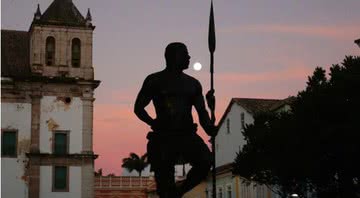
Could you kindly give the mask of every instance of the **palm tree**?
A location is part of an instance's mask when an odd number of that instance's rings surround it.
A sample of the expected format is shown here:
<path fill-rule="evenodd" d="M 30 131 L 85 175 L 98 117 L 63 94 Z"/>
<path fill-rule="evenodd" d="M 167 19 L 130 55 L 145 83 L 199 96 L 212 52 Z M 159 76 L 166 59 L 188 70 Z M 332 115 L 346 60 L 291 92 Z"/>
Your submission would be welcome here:
<path fill-rule="evenodd" d="M 127 169 L 130 173 L 131 172 L 134 170 L 138 172 L 139 173 L 139 177 L 141 176 L 141 172 L 148 166 L 147 157 L 147 153 L 146 153 L 140 157 L 136 154 L 134 153 L 130 153 L 128 158 L 123 158 L 123 160 L 122 167 Z"/>
<path fill-rule="evenodd" d="M 94 172 L 95 176 L 102 176 L 102 168 L 98 169 L 99 170 Z"/>

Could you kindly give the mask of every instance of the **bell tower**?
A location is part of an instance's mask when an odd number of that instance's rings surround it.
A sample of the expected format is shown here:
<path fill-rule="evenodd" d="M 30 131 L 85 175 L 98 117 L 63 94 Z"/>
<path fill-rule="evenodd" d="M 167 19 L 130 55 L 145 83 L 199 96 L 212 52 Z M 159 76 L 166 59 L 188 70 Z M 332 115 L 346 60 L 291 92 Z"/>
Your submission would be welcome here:
<path fill-rule="evenodd" d="M 53 0 L 49 7 L 42 13 L 39 4 L 28 32 L 29 40 L 29 68 L 31 75 L 30 80 L 31 84 L 30 89 L 32 94 L 31 103 L 31 124 L 32 128 L 31 135 L 31 150 L 28 154 L 29 160 L 29 198 L 48 197 L 58 196 L 67 197 L 94 198 L 94 192 L 94 161 L 97 157 L 93 150 L 93 115 L 94 91 L 101 82 L 94 79 L 93 57 L 93 32 L 95 28 L 92 23 L 92 17 L 88 8 L 85 18 L 71 0 Z"/>
<path fill-rule="evenodd" d="M 92 25 L 92 19 L 89 8 L 86 17 L 83 16 L 76 7 L 71 0 L 54 0 L 44 13 L 42 14 L 38 5 L 29 31 L 30 35 L 30 65 L 32 73 L 40 76 L 54 78 L 59 77 L 63 77 L 87 80 L 94 80 L 94 71 L 92 61 L 93 41 L 93 31 L 96 27 Z"/>

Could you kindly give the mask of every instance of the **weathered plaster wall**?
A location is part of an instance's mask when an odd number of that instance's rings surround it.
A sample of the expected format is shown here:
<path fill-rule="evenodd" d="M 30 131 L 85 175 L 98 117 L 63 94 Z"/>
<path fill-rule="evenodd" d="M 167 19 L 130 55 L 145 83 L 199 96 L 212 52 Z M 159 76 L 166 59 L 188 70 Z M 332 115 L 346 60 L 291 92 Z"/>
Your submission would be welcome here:
<path fill-rule="evenodd" d="M 40 169 L 40 194 L 39 198 L 80 198 L 81 196 L 81 167 L 77 167 L 71 166 L 69 168 L 69 192 L 52 192 L 53 178 L 53 167 L 51 166 L 41 166 Z"/>
<path fill-rule="evenodd" d="M 1 197 L 4 198 L 28 198 L 28 188 L 25 176 L 24 175 L 24 170 L 25 164 L 22 159 L 16 158 L 2 158 L 1 161 Z"/>
<path fill-rule="evenodd" d="M 18 130 L 17 149 L 17 158 L 1 157 L 1 180 L 7 182 L 1 182 L 1 197 L 9 198 L 18 197 L 16 198 L 28 197 L 28 188 L 27 183 L 28 179 L 25 175 L 27 160 L 25 153 L 29 151 L 30 146 L 31 124 L 31 104 L 23 103 L 1 103 L 1 129 L 12 129 Z"/>
<path fill-rule="evenodd" d="M 40 152 L 45 153 L 52 153 L 53 137 L 54 131 L 59 130 L 69 130 L 69 154 L 77 153 L 81 153 L 82 149 L 82 128 L 83 124 L 82 113 L 82 102 L 79 97 L 75 97 L 69 98 L 72 100 L 67 105 L 66 101 L 66 97 L 43 96 L 41 100 L 40 130 Z"/>

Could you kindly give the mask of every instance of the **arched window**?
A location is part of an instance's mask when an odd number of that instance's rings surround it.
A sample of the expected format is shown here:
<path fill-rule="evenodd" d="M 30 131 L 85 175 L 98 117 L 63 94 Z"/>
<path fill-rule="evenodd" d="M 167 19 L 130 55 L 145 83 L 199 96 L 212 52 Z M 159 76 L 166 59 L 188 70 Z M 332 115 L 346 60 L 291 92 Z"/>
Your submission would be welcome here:
<path fill-rule="evenodd" d="M 81 44 L 80 39 L 76 38 L 75 37 L 72 41 L 72 66 L 75 67 L 80 67 L 81 53 Z"/>
<path fill-rule="evenodd" d="M 55 64 L 55 41 L 54 37 L 50 37 L 52 36 L 48 37 L 47 36 L 46 43 L 46 65 L 49 65 L 50 66 Z"/>

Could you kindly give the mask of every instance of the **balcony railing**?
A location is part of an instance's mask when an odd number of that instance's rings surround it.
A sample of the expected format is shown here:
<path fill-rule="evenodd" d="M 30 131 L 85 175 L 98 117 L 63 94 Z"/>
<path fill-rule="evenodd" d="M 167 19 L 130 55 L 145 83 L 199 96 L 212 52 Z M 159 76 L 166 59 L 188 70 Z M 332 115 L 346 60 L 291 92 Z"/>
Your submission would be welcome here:
<path fill-rule="evenodd" d="M 96 176 L 95 179 L 95 189 L 131 189 L 135 188 L 140 189 L 138 188 L 146 189 L 150 189 L 154 188 L 155 190 L 155 182 L 153 177 L 145 177 L 125 176 Z"/>

